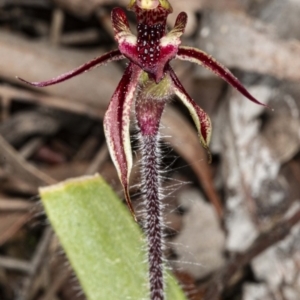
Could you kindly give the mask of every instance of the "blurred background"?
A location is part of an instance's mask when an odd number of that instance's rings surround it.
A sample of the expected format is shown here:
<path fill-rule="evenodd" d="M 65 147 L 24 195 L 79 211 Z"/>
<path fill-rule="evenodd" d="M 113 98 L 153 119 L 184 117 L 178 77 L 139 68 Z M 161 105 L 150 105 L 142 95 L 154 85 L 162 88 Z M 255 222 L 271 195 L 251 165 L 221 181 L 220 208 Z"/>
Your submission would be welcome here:
<path fill-rule="evenodd" d="M 207 164 L 207 155 L 199 144 L 196 131 L 188 113 L 175 99 L 165 112 L 161 129 L 163 157 L 166 233 L 167 239 L 165 255 L 171 268 L 186 291 L 188 299 L 267 300 L 300 300 L 300 151 L 300 0 L 172 0 L 174 11 L 167 24 L 171 28 L 178 13 L 183 9 L 188 13 L 189 21 L 182 43 L 200 48 L 210 54 L 232 71 L 258 100 L 269 105 L 269 109 L 251 103 L 220 79 L 196 65 L 176 61 L 172 63 L 183 84 L 194 99 L 212 118 L 213 134 L 210 148 L 213 156 L 212 164 Z M 110 11 L 115 6 L 127 7 L 126 0 L 0 0 L 0 300 L 62 300 L 85 299 L 57 239 L 51 229 L 38 198 L 38 187 L 52 184 L 68 178 L 99 172 L 113 187 L 118 194 L 123 198 L 121 187 L 109 156 L 103 133 L 102 120 L 111 96 L 126 65 L 125 61 L 101 67 L 64 83 L 44 89 L 34 89 L 24 85 L 16 79 L 16 75 L 32 81 L 45 80 L 72 69 L 85 62 L 116 47 L 110 21 Z M 131 177 L 132 195 L 136 209 L 140 209 L 139 170 L 139 154 L 136 139 L 133 139 L 135 168 Z M 135 19 L 132 11 L 128 14 L 134 32 Z M 131 133 L 137 133 L 133 124 Z"/>

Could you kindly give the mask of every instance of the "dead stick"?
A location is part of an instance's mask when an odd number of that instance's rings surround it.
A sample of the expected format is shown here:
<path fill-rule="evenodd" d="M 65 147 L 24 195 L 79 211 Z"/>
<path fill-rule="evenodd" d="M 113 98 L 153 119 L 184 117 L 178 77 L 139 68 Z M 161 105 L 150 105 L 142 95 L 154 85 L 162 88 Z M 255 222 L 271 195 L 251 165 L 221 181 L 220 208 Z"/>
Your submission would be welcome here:
<path fill-rule="evenodd" d="M 253 243 L 245 253 L 236 256 L 232 258 L 222 270 L 211 280 L 206 289 L 205 295 L 203 300 L 215 300 L 220 298 L 220 295 L 227 284 L 231 280 L 238 270 L 242 268 L 247 264 L 255 257 L 267 249 L 283 239 L 288 236 L 293 226 L 297 224 L 300 220 L 300 210 L 292 215 L 292 217 L 283 220 L 279 222 L 269 230 L 261 234 Z"/>

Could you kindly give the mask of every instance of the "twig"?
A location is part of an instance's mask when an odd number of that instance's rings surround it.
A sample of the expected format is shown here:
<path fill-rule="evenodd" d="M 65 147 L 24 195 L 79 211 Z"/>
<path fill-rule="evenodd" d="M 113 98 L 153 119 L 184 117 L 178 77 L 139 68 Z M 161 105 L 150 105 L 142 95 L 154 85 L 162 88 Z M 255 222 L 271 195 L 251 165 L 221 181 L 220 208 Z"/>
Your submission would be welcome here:
<path fill-rule="evenodd" d="M 6 256 L 0 256 L 0 265 L 2 268 L 19 271 L 27 273 L 29 273 L 31 269 L 31 266 L 29 262 L 23 260 L 11 258 Z"/>
<path fill-rule="evenodd" d="M 42 145 L 43 141 L 43 139 L 38 137 L 36 138 L 34 138 L 27 143 L 19 150 L 19 154 L 25 159 L 27 159 Z"/>
<path fill-rule="evenodd" d="M 20 198 L 5 198 L 1 197 L 0 202 L 0 211 L 26 211 L 30 210 L 33 206 L 33 204 Z"/>
<path fill-rule="evenodd" d="M 2 232 L 1 236 L 0 237 L 0 245 L 4 244 L 4 243 L 14 235 L 29 219 L 31 217 L 31 213 L 24 213 L 20 215 L 20 213 L 16 213 L 12 215 L 17 215 L 14 217 L 17 217 L 17 220 L 4 231 L 6 232 Z"/>
<path fill-rule="evenodd" d="M 13 87 L 4 86 L 0 86 L 0 97 L 9 97 L 12 101 L 15 97 L 19 101 L 36 104 L 43 106 L 49 107 L 75 113 L 80 114 L 86 115 L 92 118 L 98 119 L 102 119 L 104 115 L 105 111 L 104 109 L 92 107 L 83 103 L 75 102 L 69 100 L 69 99 L 61 97 L 44 95 L 33 91 L 27 91 Z"/>
<path fill-rule="evenodd" d="M 219 299 L 221 294 L 223 290 L 237 272 L 251 261 L 255 257 L 267 249 L 283 239 L 288 236 L 293 226 L 297 224 L 300 220 L 300 210 L 298 210 L 293 216 L 287 219 L 288 220 L 284 219 L 276 224 L 276 225 L 269 230 L 261 234 L 253 243 L 245 253 L 238 255 L 231 259 L 223 269 L 211 280 L 206 289 L 205 295 L 203 300 L 214 300 Z"/>
<path fill-rule="evenodd" d="M 72 270 L 68 269 L 58 274 L 58 275 L 54 280 L 50 286 L 47 290 L 45 294 L 41 299 L 42 300 L 52 300 L 57 292 L 62 286 L 70 277 L 71 273 L 72 275 Z"/>
<path fill-rule="evenodd" d="M 51 27 L 50 32 L 50 43 L 53 45 L 57 46 L 60 42 L 62 31 L 64 23 L 64 13 L 62 9 L 58 8 L 57 8 L 53 11 Z"/>
<path fill-rule="evenodd" d="M 26 162 L 12 146 L 10 146 L 0 135 L 0 152 L 2 156 L 2 160 L 0 163 L 5 165 L 9 167 L 10 172 L 16 177 L 20 178 L 26 182 L 37 187 L 42 185 L 55 183 L 56 181 L 33 166 Z"/>
<path fill-rule="evenodd" d="M 98 170 L 107 158 L 109 154 L 108 149 L 106 143 L 100 148 L 100 149 L 90 164 L 86 171 L 85 175 L 94 174 Z"/>
<path fill-rule="evenodd" d="M 37 247 L 33 257 L 30 264 L 30 268 L 29 275 L 25 280 L 23 286 L 23 288 L 20 294 L 18 299 L 21 300 L 25 300 L 30 299 L 31 296 L 33 283 L 36 276 L 39 270 L 45 259 L 52 236 L 52 230 L 49 226 L 48 228 L 46 228 L 42 237 Z"/>
<path fill-rule="evenodd" d="M 3 122 L 8 118 L 9 114 L 10 102 L 10 98 L 4 95 L 1 98 L 1 122 Z"/>

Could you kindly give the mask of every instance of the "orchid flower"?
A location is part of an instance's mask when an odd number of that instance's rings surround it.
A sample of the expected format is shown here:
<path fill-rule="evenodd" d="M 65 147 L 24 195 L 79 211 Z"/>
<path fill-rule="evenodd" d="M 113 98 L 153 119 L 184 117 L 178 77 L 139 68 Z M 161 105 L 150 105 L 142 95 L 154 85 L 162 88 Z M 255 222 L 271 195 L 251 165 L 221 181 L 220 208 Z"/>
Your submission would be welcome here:
<path fill-rule="evenodd" d="M 52 79 L 40 82 L 30 82 L 20 79 L 28 84 L 38 87 L 44 87 L 64 81 L 82 73 L 96 66 L 123 59 L 128 59 L 129 63 L 113 95 L 104 118 L 104 130 L 110 154 L 116 168 L 123 187 L 126 201 L 133 216 L 135 216 L 129 193 L 129 178 L 132 167 L 132 155 L 129 130 L 131 108 L 135 103 L 135 115 L 140 135 L 140 141 L 142 152 L 142 181 L 146 215 L 145 227 L 148 241 L 148 250 L 150 293 L 151 300 L 160 300 L 164 299 L 162 228 L 161 197 L 160 193 L 158 133 L 161 117 L 166 105 L 172 96 L 176 95 L 189 111 L 197 129 L 200 141 L 204 148 L 208 150 L 211 133 L 211 123 L 208 116 L 187 93 L 170 65 L 171 60 L 178 59 L 192 62 L 205 67 L 226 81 L 252 102 L 263 105 L 249 93 L 232 73 L 209 55 L 198 49 L 181 45 L 180 37 L 184 32 L 187 21 L 187 15 L 184 11 L 178 15 L 172 30 L 167 31 L 166 26 L 167 16 L 172 12 L 172 8 L 168 0 L 131 0 L 127 8 L 135 12 L 137 19 L 137 36 L 132 34 L 125 12 L 120 8 L 113 8 L 111 16 L 115 39 L 118 44 L 118 49 L 107 53 L 69 72 Z"/>

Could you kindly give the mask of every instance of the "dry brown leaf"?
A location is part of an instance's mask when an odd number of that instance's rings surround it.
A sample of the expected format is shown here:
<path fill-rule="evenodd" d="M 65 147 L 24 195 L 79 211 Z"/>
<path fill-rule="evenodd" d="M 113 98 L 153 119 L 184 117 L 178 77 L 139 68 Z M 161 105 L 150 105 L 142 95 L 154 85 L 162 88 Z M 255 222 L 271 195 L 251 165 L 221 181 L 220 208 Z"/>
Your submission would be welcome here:
<path fill-rule="evenodd" d="M 50 47 L 45 43 L 39 43 L 27 40 L 16 35 L 13 35 L 0 31 L 0 76 L 11 82 L 20 83 L 14 76 L 22 77 L 30 81 L 39 81 L 51 78 L 68 71 L 103 53 L 102 50 L 85 53 L 82 51 L 67 50 L 55 47 Z M 103 66 L 63 83 L 50 87 L 38 90 L 41 92 L 64 97 L 76 102 L 84 103 L 93 107 L 106 107 L 115 89 L 121 73 L 115 65 L 109 63 L 109 66 Z"/>
<path fill-rule="evenodd" d="M 85 103 L 85 101 L 79 102 L 81 101 L 75 102 L 67 98 L 63 98 L 61 97 L 44 95 L 39 92 L 44 90 L 30 91 L 26 91 L 22 89 L 14 87 L 4 86 L 0 86 L 0 96 L 12 100 L 16 99 L 20 102 L 29 103 L 56 109 L 63 110 L 77 114 L 83 114 L 92 118 L 97 118 L 102 119 L 104 115 L 106 109 L 100 105 L 99 107 L 93 107 L 89 106 L 89 103 Z"/>
<path fill-rule="evenodd" d="M 168 107 L 163 115 L 162 120 L 161 133 L 163 137 L 181 157 L 185 159 L 194 171 L 198 178 L 199 182 L 203 187 L 207 196 L 215 208 L 220 217 L 222 214 L 222 209 L 220 200 L 214 186 L 210 167 L 207 161 L 207 154 L 201 145 L 196 131 L 181 114 L 171 107 Z"/>
<path fill-rule="evenodd" d="M 199 47 L 213 56 L 228 67 L 235 67 L 250 72 L 255 72 L 272 75 L 278 78 L 283 79 L 298 81 L 300 80 L 300 74 L 298 70 L 300 69 L 300 42 L 295 40 L 291 41 L 280 40 L 272 36 L 268 26 L 261 22 L 253 20 L 243 13 L 239 13 L 212 11 L 207 11 L 203 14 L 202 25 Z"/>
<path fill-rule="evenodd" d="M 219 220 L 211 204 L 205 202 L 202 195 L 196 190 L 190 189 L 180 193 L 180 205 L 186 212 L 183 217 L 183 225 L 181 230 L 172 243 L 173 248 L 178 256 L 178 260 L 174 264 L 175 268 L 182 270 L 190 274 L 197 279 L 203 278 L 219 268 L 223 267 L 225 260 L 223 253 L 225 249 L 225 234 L 221 228 Z"/>

